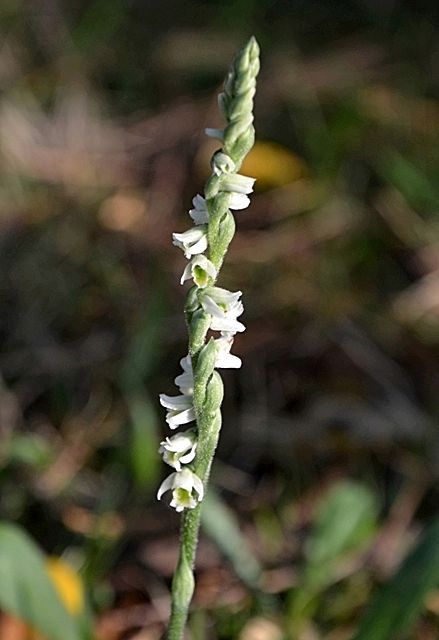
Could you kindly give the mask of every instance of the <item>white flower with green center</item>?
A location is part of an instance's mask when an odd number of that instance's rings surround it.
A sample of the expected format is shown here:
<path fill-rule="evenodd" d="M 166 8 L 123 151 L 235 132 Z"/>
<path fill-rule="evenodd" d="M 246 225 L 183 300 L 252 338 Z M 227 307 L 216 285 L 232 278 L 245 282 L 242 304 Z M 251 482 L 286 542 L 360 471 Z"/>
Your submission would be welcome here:
<path fill-rule="evenodd" d="M 212 170 L 214 174 L 218 176 L 222 174 L 228 174 L 234 171 L 236 167 L 235 163 L 228 155 L 221 151 L 217 151 L 213 156 L 211 162 Z"/>
<path fill-rule="evenodd" d="M 207 227 L 204 225 L 199 225 L 182 233 L 172 233 L 173 244 L 183 250 L 185 256 L 188 260 L 194 255 L 203 253 L 206 249 L 208 245 L 207 234 Z"/>
<path fill-rule="evenodd" d="M 183 394 L 178 396 L 170 396 L 166 394 L 160 394 L 160 404 L 168 410 L 166 416 L 166 421 L 171 429 L 175 429 L 181 425 L 189 423 L 195 420 L 195 412 L 193 404 L 193 399 L 192 395 L 187 395 Z"/>
<path fill-rule="evenodd" d="M 198 503 L 203 499 L 204 493 L 203 483 L 198 476 L 187 468 L 184 468 L 180 471 L 174 472 L 163 481 L 157 493 L 157 499 L 160 500 L 163 494 L 168 491 L 172 491 L 172 499 L 169 505 L 179 512 L 188 509 L 192 509 L 196 507 Z"/>
<path fill-rule="evenodd" d="M 164 462 L 176 469 L 176 471 L 181 471 L 182 465 L 189 463 L 194 459 L 197 446 L 197 438 L 196 434 L 192 429 L 185 432 L 179 433 L 171 437 L 168 437 L 160 443 L 159 453 L 162 454 Z"/>
<path fill-rule="evenodd" d="M 182 284 L 188 279 L 192 278 L 197 287 L 202 288 L 206 287 L 210 280 L 214 280 L 217 275 L 217 270 L 211 261 L 203 254 L 200 254 L 193 257 L 186 267 L 182 275 L 180 282 Z"/>
<path fill-rule="evenodd" d="M 239 299 L 241 295 L 241 291 L 233 292 L 217 287 L 208 287 L 201 297 L 201 304 L 205 312 L 211 316 L 210 328 L 215 331 L 226 332 L 230 334 L 234 334 L 245 330 L 245 326 L 236 319 L 244 312 L 243 304 Z"/>

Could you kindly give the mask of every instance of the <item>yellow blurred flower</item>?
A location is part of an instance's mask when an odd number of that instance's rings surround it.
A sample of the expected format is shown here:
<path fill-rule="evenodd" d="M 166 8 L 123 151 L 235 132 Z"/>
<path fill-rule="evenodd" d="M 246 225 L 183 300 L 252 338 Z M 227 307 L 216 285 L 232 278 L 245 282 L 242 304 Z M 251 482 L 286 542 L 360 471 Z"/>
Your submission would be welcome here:
<path fill-rule="evenodd" d="M 257 186 L 264 189 L 284 186 L 293 182 L 304 176 L 306 172 L 304 162 L 294 153 L 282 145 L 272 142 L 256 142 L 253 148 L 247 156 L 240 170 L 242 174 L 251 176 L 257 179 Z"/>
<path fill-rule="evenodd" d="M 72 616 L 76 616 L 82 613 L 84 609 L 84 591 L 82 582 L 77 573 L 73 570 L 69 564 L 59 558 L 53 557 L 46 560 L 46 568 L 50 578 L 60 598 L 66 609 Z M 0 616 L 0 638 L 5 640 L 9 638 L 16 640 L 47 640 L 44 636 L 25 622 L 10 615 L 4 614 Z"/>
<path fill-rule="evenodd" d="M 71 615 L 78 615 L 84 610 L 84 591 L 82 582 L 79 576 L 71 567 L 71 566 L 60 558 L 53 557 L 47 559 L 46 566 L 48 573 L 63 604 Z"/>

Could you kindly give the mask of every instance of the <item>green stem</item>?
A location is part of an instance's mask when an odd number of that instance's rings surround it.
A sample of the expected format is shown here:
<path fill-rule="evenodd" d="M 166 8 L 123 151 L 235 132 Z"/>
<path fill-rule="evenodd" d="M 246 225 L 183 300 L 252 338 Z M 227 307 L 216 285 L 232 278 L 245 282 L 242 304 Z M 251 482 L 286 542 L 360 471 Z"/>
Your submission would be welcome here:
<path fill-rule="evenodd" d="M 196 508 L 185 512 L 182 517 L 180 536 L 180 554 L 172 585 L 172 598 L 171 613 L 168 631 L 168 640 L 179 640 L 183 639 L 190 603 L 192 598 L 194 581 L 193 572 L 198 541 L 202 506 L 200 503 Z M 207 487 L 211 467 L 218 441 L 221 425 L 221 414 L 219 410 L 214 414 L 209 415 L 203 414 L 199 420 L 199 433 L 197 461 L 194 468 L 195 473 L 202 479 L 203 485 Z M 189 582 L 193 588 L 186 588 Z"/>

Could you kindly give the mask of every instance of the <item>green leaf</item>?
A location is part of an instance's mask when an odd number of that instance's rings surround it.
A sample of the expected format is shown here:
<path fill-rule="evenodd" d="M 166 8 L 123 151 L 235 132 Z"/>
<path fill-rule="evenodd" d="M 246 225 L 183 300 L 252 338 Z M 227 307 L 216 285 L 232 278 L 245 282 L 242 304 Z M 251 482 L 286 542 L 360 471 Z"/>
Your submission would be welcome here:
<path fill-rule="evenodd" d="M 396 188 L 406 199 L 413 206 L 423 208 L 428 210 L 437 208 L 439 205 L 439 194 L 436 187 L 425 173 L 410 160 L 401 155 L 393 151 L 384 154 L 376 164 L 377 169 L 381 176 Z"/>
<path fill-rule="evenodd" d="M 51 452 L 49 443 L 40 436 L 33 434 L 13 434 L 6 447 L 7 455 L 9 462 L 24 464 L 34 467 L 43 468 L 47 465 L 51 458 Z"/>
<path fill-rule="evenodd" d="M 370 538 L 376 527 L 377 508 L 374 496 L 367 487 L 351 481 L 347 481 L 332 487 L 317 511 L 313 529 L 305 547 L 306 563 L 302 580 L 298 588 L 293 591 L 290 602 L 289 612 L 292 635 L 297 635 L 304 620 L 312 618 L 318 606 L 319 596 L 332 581 L 336 562 L 346 554 L 360 549 Z"/>
<path fill-rule="evenodd" d="M 261 566 L 249 547 L 245 538 L 233 513 L 213 489 L 210 488 L 203 502 L 203 508 L 201 514 L 202 526 L 203 530 L 230 562 L 239 578 L 251 588 L 258 588 L 261 574 Z"/>
<path fill-rule="evenodd" d="M 376 525 L 377 506 L 373 495 L 368 488 L 353 482 L 345 482 L 334 487 L 327 496 L 318 511 L 314 524 L 313 530 L 306 546 L 305 552 L 307 560 L 307 568 L 306 572 L 309 579 L 326 582 L 325 577 L 330 574 L 333 563 L 340 556 L 361 546 L 374 532 Z"/>
<path fill-rule="evenodd" d="M 439 518 L 427 530 L 419 543 L 409 555 L 395 575 L 374 598 L 360 625 L 354 640 L 393 640 L 397 638 L 407 638 L 415 622 L 422 610 L 425 598 L 429 591 L 439 586 Z"/>
<path fill-rule="evenodd" d="M 46 636 L 48 640 L 80 640 L 80 635 L 77 624 L 64 607 L 46 571 L 44 563 L 44 557 L 35 544 L 24 531 L 17 526 L 6 522 L 0 522 L 0 609 L 21 619 Z"/>
<path fill-rule="evenodd" d="M 131 418 L 131 427 L 130 458 L 131 467 L 135 481 L 139 489 L 147 489 L 156 484 L 159 477 L 161 460 L 158 454 L 159 443 L 157 417 L 151 402 L 145 393 L 143 396 L 138 395 L 127 399 Z"/>

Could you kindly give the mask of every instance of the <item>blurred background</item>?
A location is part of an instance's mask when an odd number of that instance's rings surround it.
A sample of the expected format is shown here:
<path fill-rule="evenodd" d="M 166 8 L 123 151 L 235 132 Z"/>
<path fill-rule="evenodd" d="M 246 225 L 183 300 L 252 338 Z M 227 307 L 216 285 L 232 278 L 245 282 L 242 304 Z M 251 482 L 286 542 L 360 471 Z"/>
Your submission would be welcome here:
<path fill-rule="evenodd" d="M 177 555 L 179 515 L 155 499 L 156 488 L 167 471 L 157 454 L 158 442 L 168 432 L 157 393 L 174 393 L 172 381 L 188 345 L 182 311 L 186 289 L 177 283 L 186 260 L 171 243 L 171 232 L 188 229 L 191 198 L 203 188 L 215 142 L 204 137 L 204 127 L 223 126 L 215 102 L 232 55 L 255 33 L 263 56 L 254 117 L 258 140 L 241 171 L 258 179 L 250 210 L 236 213 L 238 230 L 221 276 L 221 286 L 244 291 L 246 333 L 236 339 L 234 350 L 243 360 L 243 369 L 225 372 L 224 428 L 205 511 L 188 639 L 325 640 L 406 638 L 433 640 L 439 637 L 439 465 L 439 10 L 436 2 L 399 0 L 289 1 L 58 0 L 3 0 L 0 7 L 0 372 L 0 477 L 1 481 L 0 632 L 1 640 L 68 639 L 49 626 L 62 613 L 81 620 L 83 636 L 100 640 L 159 640 L 168 616 L 170 582 Z M 44 606 L 42 593 L 53 586 L 60 601 Z"/>

